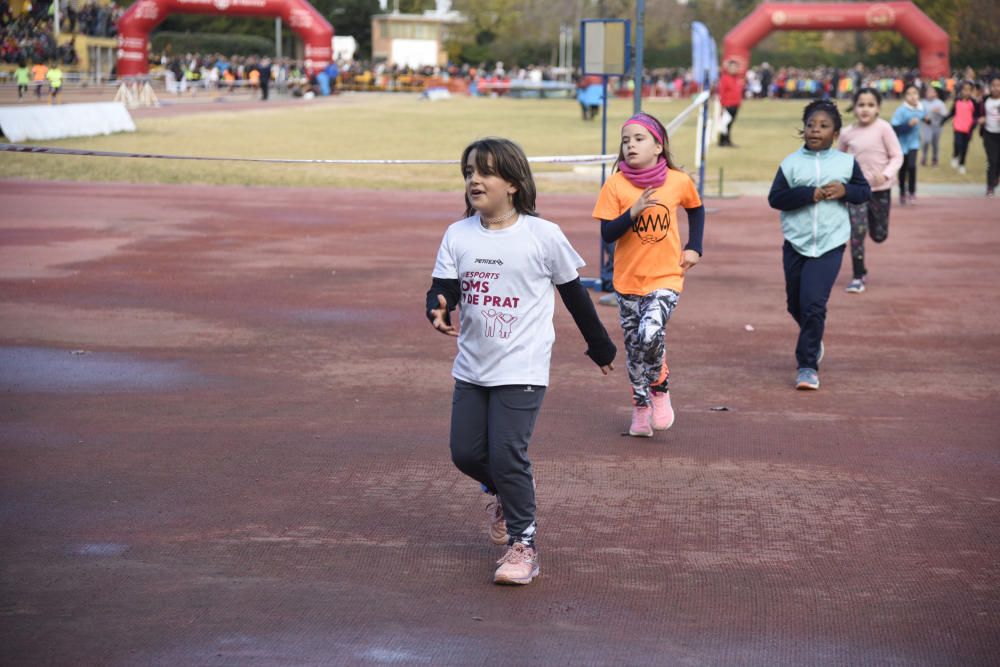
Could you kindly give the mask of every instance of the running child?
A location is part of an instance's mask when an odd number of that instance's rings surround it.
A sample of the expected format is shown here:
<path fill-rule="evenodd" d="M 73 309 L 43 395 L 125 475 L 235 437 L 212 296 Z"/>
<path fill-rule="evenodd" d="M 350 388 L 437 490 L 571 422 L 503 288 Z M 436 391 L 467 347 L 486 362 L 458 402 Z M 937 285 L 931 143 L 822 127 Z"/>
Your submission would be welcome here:
<path fill-rule="evenodd" d="M 987 184 L 986 197 L 994 197 L 1000 177 L 1000 74 L 995 74 L 990 77 L 989 84 L 989 96 L 984 98 L 982 105 L 981 131 L 987 160 Z"/>
<path fill-rule="evenodd" d="M 879 117 L 881 96 L 875 88 L 866 87 L 858 90 L 853 97 L 852 109 L 857 120 L 840 133 L 839 149 L 854 156 L 871 188 L 871 200 L 860 204 L 847 204 L 851 228 L 851 253 L 853 277 L 846 289 L 848 293 L 860 294 L 866 290 L 865 239 L 868 234 L 877 243 L 885 242 L 888 234 L 893 182 L 903 162 L 903 153 L 895 132 L 890 124 Z"/>
<path fill-rule="evenodd" d="M 843 121 L 835 103 L 825 99 L 808 103 L 803 114 L 804 146 L 784 159 L 775 176 L 768 198 L 771 207 L 780 210 L 783 235 L 783 260 L 788 310 L 800 328 L 795 354 L 798 368 L 796 389 L 815 390 L 819 388 L 819 363 L 823 356 L 823 339 L 828 299 L 841 265 L 846 244 L 852 234 L 846 203 L 861 204 L 868 200 L 871 192 L 860 166 L 853 156 L 833 148 Z"/>
<path fill-rule="evenodd" d="M 49 83 L 50 91 L 50 104 L 55 104 L 59 103 L 59 94 L 62 88 L 64 75 L 58 61 L 53 61 L 52 66 L 47 70 L 46 77 Z"/>
<path fill-rule="evenodd" d="M 947 107 L 940 97 L 937 87 L 929 86 L 925 94 L 924 107 L 926 112 L 921 129 L 921 166 L 927 166 L 928 153 L 931 153 L 932 160 L 931 167 L 938 167 L 940 135 L 943 122 L 948 113 Z"/>
<path fill-rule="evenodd" d="M 891 122 L 893 128 L 898 136 L 903 155 L 903 164 L 899 171 L 900 204 L 905 205 L 908 201 L 915 202 L 916 192 L 917 161 L 920 145 L 920 124 L 925 115 L 925 110 L 921 104 L 919 89 L 912 83 L 905 86 L 903 94 L 903 103 L 893 115 Z"/>
<path fill-rule="evenodd" d="M 23 101 L 24 97 L 28 90 L 30 79 L 30 72 L 26 64 L 25 58 L 23 56 L 19 58 L 15 72 L 15 78 L 17 85 L 19 102 Z"/>
<path fill-rule="evenodd" d="M 959 86 L 959 91 L 945 120 L 952 119 L 954 134 L 953 156 L 951 162 L 952 168 L 957 168 L 960 174 L 966 174 L 965 163 L 970 140 L 978 119 L 978 106 L 972 97 L 973 85 L 970 81 L 962 81 Z"/>
<path fill-rule="evenodd" d="M 449 226 L 440 245 L 427 298 L 426 315 L 439 333 L 458 337 L 458 350 L 452 372 L 455 382 L 451 420 L 450 446 L 453 463 L 495 497 L 488 528 L 492 542 L 509 546 L 493 576 L 498 584 L 528 584 L 539 573 L 535 492 L 532 467 L 526 451 L 549 380 L 550 355 L 555 335 L 553 324 L 554 294 L 557 290 L 589 346 L 586 352 L 606 376 L 617 353 L 577 272 L 585 264 L 556 224 L 536 216 L 535 206 L 536 189 L 527 159 L 519 146 L 506 139 L 488 138 L 472 142 L 462 153 L 467 217 Z M 450 312 L 459 306 L 459 328 L 451 323 Z"/>
<path fill-rule="evenodd" d="M 611 175 L 602 188 L 592 215 L 601 221 L 601 235 L 605 243 L 616 242 L 613 281 L 624 337 L 633 407 L 629 435 L 650 438 L 655 430 L 667 430 L 675 421 L 668 386 L 669 374 L 666 361 L 665 329 L 682 293 L 685 273 L 701 260 L 704 224 L 704 208 L 691 178 L 673 165 L 669 150 L 669 139 L 662 123 L 648 114 L 638 113 L 625 122 L 621 130 L 621 147 Z M 682 249 L 677 214 L 678 206 L 686 209 L 689 228 L 687 245 Z"/>

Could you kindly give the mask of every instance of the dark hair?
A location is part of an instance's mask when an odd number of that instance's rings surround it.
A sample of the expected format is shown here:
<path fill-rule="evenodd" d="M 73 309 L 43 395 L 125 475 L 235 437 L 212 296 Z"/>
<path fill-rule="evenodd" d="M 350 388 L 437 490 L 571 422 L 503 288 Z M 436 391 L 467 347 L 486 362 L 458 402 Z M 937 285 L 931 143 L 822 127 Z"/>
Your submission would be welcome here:
<path fill-rule="evenodd" d="M 827 98 L 814 100 L 805 106 L 802 121 L 803 129 L 813 114 L 820 112 L 825 113 L 830 116 L 834 124 L 834 131 L 839 132 L 842 127 L 842 119 L 839 111 L 835 103 Z M 804 135 L 804 129 L 799 132 Z"/>
<path fill-rule="evenodd" d="M 852 102 L 848 110 L 852 112 L 862 94 L 872 94 L 876 100 L 877 106 L 881 107 L 882 97 L 878 90 L 872 87 L 862 87 L 855 92 L 852 98 Z"/>
<path fill-rule="evenodd" d="M 478 172 L 484 175 L 496 175 L 518 188 L 512 199 L 512 204 L 519 214 L 537 215 L 535 210 L 536 188 L 528 161 L 523 150 L 515 143 L 507 139 L 494 137 L 489 137 L 472 142 L 466 147 L 462 155 L 460 167 L 464 178 L 469 156 L 475 150 L 474 164 Z M 466 209 L 466 216 L 472 216 L 477 210 L 473 207 L 466 191 L 465 195 Z"/>
<path fill-rule="evenodd" d="M 645 112 L 639 112 L 654 124 L 660 134 L 664 139 L 662 143 L 663 149 L 662 154 L 666 162 L 669 169 L 677 169 L 672 159 L 669 148 L 669 139 L 667 131 L 664 125 L 655 117 Z M 624 148 L 619 141 L 619 154 L 612 166 L 612 173 L 617 170 L 619 163 L 625 160 Z"/>
<path fill-rule="evenodd" d="M 916 84 L 912 83 L 905 85 L 903 92 L 904 98 L 909 89 L 913 89 L 920 93 L 920 89 Z"/>

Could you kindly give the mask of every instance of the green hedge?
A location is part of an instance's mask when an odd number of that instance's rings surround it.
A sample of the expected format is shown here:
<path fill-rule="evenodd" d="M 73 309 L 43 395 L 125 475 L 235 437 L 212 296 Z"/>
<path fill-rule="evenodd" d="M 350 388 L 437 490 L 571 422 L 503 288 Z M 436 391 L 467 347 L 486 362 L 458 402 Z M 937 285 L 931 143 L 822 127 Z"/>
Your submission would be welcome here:
<path fill-rule="evenodd" d="M 160 31 L 153 34 L 151 38 L 151 53 L 156 55 L 168 49 L 170 55 L 181 56 L 187 53 L 220 53 L 228 56 L 233 54 L 246 55 L 274 55 L 274 41 L 254 35 L 190 32 Z"/>

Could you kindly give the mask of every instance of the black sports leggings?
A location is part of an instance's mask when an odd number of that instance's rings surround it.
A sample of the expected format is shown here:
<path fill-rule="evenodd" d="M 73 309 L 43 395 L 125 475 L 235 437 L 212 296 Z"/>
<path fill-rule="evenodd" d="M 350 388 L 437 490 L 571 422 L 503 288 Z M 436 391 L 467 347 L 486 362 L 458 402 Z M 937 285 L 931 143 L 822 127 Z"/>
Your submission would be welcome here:
<path fill-rule="evenodd" d="M 956 130 L 954 133 L 954 138 L 953 157 L 958 159 L 959 165 L 964 166 L 971 136 L 971 132 L 960 132 Z"/>
<path fill-rule="evenodd" d="M 900 169 L 898 176 L 901 197 L 907 194 L 914 194 L 916 186 L 917 160 L 919 151 L 915 149 L 905 152 L 903 164 Z"/>

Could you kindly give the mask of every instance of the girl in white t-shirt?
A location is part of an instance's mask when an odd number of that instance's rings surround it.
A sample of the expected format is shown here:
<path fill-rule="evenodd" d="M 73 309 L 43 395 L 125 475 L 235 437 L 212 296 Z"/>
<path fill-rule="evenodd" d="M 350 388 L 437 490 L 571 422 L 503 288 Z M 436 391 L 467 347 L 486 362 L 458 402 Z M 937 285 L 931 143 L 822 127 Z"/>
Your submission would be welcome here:
<path fill-rule="evenodd" d="M 466 218 L 449 226 L 440 245 L 427 298 L 427 317 L 438 332 L 458 338 L 458 350 L 452 372 L 455 382 L 449 446 L 454 464 L 496 498 L 490 505 L 490 539 L 495 543 L 509 546 L 493 576 L 495 583 L 527 585 L 538 572 L 534 481 L 527 448 L 548 382 L 551 349 L 555 336 L 553 323 L 554 293 L 557 289 L 589 346 L 587 352 L 605 375 L 611 370 L 616 351 L 577 273 L 584 263 L 557 225 L 535 214 L 535 186 L 528 161 L 520 147 L 507 139 L 487 138 L 473 142 L 463 152 L 461 165 L 465 181 Z M 449 313 L 458 306 L 460 326 L 453 325 Z"/>

